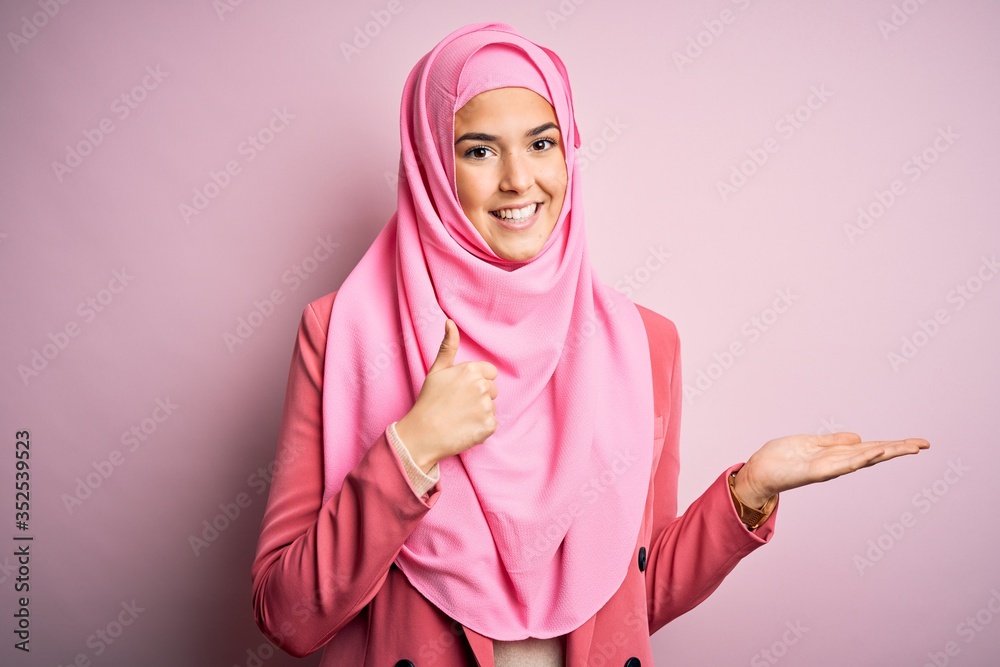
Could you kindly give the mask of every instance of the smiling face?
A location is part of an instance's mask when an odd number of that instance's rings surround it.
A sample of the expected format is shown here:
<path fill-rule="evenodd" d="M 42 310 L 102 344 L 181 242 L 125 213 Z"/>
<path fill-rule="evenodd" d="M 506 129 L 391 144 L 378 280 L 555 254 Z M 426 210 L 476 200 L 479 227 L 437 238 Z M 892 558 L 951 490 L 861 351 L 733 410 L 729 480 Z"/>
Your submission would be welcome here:
<path fill-rule="evenodd" d="M 558 219 L 566 192 L 567 173 L 561 135 L 553 108 L 545 98 L 526 88 L 508 87 L 486 91 L 470 99 L 455 115 L 454 122 L 456 182 L 459 200 L 467 217 L 493 251 L 500 257 L 515 261 L 531 259 L 542 249 Z"/>

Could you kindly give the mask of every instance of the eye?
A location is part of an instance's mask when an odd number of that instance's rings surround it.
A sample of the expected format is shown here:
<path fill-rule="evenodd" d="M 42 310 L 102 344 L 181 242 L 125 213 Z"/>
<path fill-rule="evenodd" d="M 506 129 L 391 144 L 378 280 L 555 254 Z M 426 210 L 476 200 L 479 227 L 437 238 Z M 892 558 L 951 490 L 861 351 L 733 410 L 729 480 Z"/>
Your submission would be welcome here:
<path fill-rule="evenodd" d="M 476 160 L 486 159 L 487 155 L 478 152 L 482 151 L 489 151 L 488 147 L 480 145 L 481 146 L 475 146 L 469 149 L 464 153 L 464 157 Z"/>
<path fill-rule="evenodd" d="M 548 142 L 552 146 L 544 146 L 540 150 L 544 151 L 548 149 L 557 145 L 557 143 L 555 140 L 548 138 L 543 138 L 533 142 L 532 146 L 536 146 L 539 144 L 544 144 L 544 142 Z"/>

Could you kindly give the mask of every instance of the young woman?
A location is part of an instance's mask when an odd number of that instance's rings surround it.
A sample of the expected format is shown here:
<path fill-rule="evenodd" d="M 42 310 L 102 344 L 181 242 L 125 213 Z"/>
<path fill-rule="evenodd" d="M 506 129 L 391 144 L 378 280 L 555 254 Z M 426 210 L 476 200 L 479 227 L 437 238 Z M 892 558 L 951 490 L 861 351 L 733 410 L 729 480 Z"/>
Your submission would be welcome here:
<path fill-rule="evenodd" d="M 274 476 L 252 571 L 255 621 L 285 651 L 300 657 L 324 648 L 322 664 L 359 666 L 498 665 L 653 665 L 649 635 L 703 601 L 744 556 L 770 540 L 780 493 L 927 448 L 926 439 L 864 442 L 854 433 L 788 436 L 770 441 L 748 459 L 725 470 L 682 516 L 676 516 L 681 390 L 679 342 L 675 324 L 602 283 L 589 262 L 576 152 L 580 144 L 566 69 L 555 53 L 526 39 L 505 23 L 467 25 L 450 34 L 417 63 L 404 85 L 397 211 L 338 290 L 305 307 L 290 370 Z"/>

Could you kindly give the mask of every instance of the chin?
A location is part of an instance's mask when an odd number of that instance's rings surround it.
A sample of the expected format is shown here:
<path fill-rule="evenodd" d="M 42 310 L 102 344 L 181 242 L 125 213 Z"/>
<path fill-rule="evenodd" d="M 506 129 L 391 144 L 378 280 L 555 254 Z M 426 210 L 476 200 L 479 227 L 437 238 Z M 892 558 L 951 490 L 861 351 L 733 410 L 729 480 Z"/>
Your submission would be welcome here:
<path fill-rule="evenodd" d="M 497 255 L 509 261 L 524 261 L 535 257 L 541 249 L 541 245 L 530 248 L 524 248 L 508 249 L 502 248 L 494 251 Z"/>

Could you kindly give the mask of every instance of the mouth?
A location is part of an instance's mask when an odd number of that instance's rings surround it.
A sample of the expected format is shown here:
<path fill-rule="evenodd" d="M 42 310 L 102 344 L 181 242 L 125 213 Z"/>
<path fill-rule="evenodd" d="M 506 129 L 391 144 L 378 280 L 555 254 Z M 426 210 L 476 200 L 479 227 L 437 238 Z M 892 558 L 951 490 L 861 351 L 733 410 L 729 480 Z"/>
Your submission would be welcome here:
<path fill-rule="evenodd" d="M 502 226 L 511 230 L 522 230 L 531 227 L 537 220 L 543 204 L 539 202 L 533 202 L 522 207 L 516 208 L 507 208 L 490 211 L 489 212 L 498 222 Z"/>

